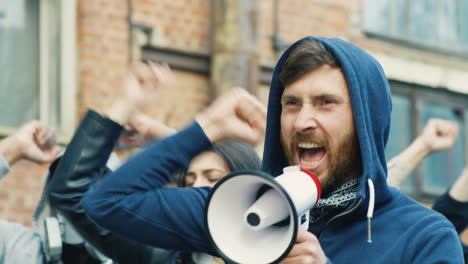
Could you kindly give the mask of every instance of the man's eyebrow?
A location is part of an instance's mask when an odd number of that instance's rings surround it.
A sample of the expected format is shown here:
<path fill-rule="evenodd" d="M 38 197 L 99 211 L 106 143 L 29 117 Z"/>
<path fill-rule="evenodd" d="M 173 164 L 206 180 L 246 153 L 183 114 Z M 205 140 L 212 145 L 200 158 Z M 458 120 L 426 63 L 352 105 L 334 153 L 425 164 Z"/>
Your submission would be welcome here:
<path fill-rule="evenodd" d="M 338 100 L 342 100 L 342 97 L 338 95 L 327 93 L 321 93 L 323 94 L 319 94 L 311 96 L 311 98 L 316 99 L 321 99 L 326 98 Z M 282 95 L 281 100 L 281 101 L 290 100 L 299 100 L 301 99 L 297 96 L 293 95 Z"/>
<path fill-rule="evenodd" d="M 325 93 L 324 94 L 320 94 L 312 97 L 317 98 L 325 98 L 330 99 L 341 100 L 342 98 L 341 96 L 333 94 Z"/>
<path fill-rule="evenodd" d="M 299 99 L 299 97 L 292 95 L 282 95 L 281 100 L 281 101 L 288 100 L 292 99 L 295 100 Z"/>

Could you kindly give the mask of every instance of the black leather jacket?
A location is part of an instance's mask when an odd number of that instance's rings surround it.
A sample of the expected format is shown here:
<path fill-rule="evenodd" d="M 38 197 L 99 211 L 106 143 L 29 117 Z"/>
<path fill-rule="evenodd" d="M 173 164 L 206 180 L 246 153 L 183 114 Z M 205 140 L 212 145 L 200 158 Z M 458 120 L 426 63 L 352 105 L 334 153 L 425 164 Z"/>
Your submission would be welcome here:
<path fill-rule="evenodd" d="M 60 161 L 56 160 L 50 168 L 50 177 L 47 188 L 51 205 L 61 213 L 75 228 L 85 240 L 117 263 L 158 263 L 166 264 L 187 263 L 191 262 L 182 260 L 181 253 L 152 247 L 122 237 L 112 233 L 94 224 L 87 216 L 82 208 L 81 201 L 87 191 L 110 170 L 105 165 L 123 129 L 121 126 L 91 110 L 89 110 L 76 132 Z"/>

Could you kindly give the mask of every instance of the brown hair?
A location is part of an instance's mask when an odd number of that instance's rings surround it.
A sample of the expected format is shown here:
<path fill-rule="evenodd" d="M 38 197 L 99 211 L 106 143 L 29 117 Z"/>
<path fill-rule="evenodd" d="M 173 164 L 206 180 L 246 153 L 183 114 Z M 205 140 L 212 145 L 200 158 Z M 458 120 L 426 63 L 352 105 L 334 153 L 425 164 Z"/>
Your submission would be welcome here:
<path fill-rule="evenodd" d="M 279 78 L 282 85 L 286 86 L 298 80 L 306 74 L 319 68 L 324 65 L 328 65 L 333 68 L 339 68 L 340 66 L 334 55 L 321 43 L 317 40 L 307 39 L 300 42 L 290 53 L 286 59 L 282 67 Z"/>

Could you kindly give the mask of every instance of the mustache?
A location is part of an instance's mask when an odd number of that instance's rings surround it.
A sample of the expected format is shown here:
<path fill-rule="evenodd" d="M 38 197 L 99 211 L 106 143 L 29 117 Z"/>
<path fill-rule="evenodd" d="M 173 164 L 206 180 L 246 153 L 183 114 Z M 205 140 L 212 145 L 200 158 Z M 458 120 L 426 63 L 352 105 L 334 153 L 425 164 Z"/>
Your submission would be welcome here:
<path fill-rule="evenodd" d="M 323 136 L 319 135 L 316 133 L 307 133 L 305 134 L 297 132 L 293 135 L 291 142 L 291 147 L 292 149 L 296 147 L 299 143 L 300 142 L 312 142 L 320 145 L 323 147 L 327 148 L 329 144 L 327 139 Z"/>

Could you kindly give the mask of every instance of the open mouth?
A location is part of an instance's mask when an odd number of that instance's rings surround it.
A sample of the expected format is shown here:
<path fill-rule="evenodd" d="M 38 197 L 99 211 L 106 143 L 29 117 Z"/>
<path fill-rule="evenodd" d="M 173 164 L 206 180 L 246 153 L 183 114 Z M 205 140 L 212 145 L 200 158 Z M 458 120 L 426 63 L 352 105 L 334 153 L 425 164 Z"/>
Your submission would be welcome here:
<path fill-rule="evenodd" d="M 296 153 L 296 157 L 301 168 L 309 170 L 313 170 L 317 169 L 327 152 L 326 148 L 318 144 L 312 143 L 299 143 L 297 149 Z"/>

